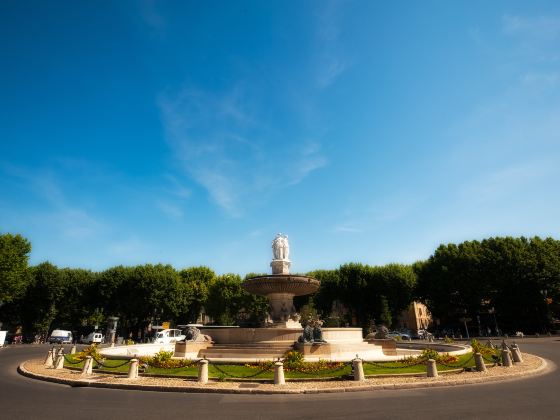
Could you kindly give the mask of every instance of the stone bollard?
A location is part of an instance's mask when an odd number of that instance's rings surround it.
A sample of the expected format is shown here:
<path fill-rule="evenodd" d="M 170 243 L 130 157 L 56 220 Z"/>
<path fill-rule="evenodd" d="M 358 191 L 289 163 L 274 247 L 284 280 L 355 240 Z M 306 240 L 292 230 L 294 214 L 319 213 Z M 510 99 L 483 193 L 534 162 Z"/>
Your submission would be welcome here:
<path fill-rule="evenodd" d="M 54 367 L 53 366 L 53 349 L 50 349 L 48 352 L 44 362 L 44 366 L 50 368 Z"/>
<path fill-rule="evenodd" d="M 275 362 L 274 367 L 274 385 L 283 385 L 285 384 L 284 371 L 283 366 L 283 362 L 277 361 L 279 362 Z"/>
<path fill-rule="evenodd" d="M 128 379 L 137 379 L 138 377 L 138 359 L 134 358 L 130 360 L 130 364 L 128 374 Z"/>
<path fill-rule="evenodd" d="M 513 366 L 511 356 L 510 351 L 506 349 L 503 349 L 501 353 L 502 359 L 502 363 L 504 367 L 511 367 Z"/>
<path fill-rule="evenodd" d="M 86 356 L 82 370 L 81 375 L 91 375 L 93 372 L 93 360 L 92 356 Z"/>
<path fill-rule="evenodd" d="M 523 359 L 520 351 L 518 345 L 514 344 L 511 349 L 511 353 L 513 361 L 513 362 L 518 363 L 522 363 L 523 361 Z"/>
<path fill-rule="evenodd" d="M 478 372 L 486 372 L 487 370 L 481 353 L 475 353 L 474 356 L 475 361 L 476 369 Z"/>
<path fill-rule="evenodd" d="M 64 354 L 59 354 L 56 359 L 54 368 L 57 369 L 63 369 L 64 365 Z"/>
<path fill-rule="evenodd" d="M 71 349 L 70 354 L 76 354 L 76 349 L 77 351 L 76 345 L 73 345 Z"/>
<path fill-rule="evenodd" d="M 357 358 L 355 358 L 352 362 L 354 376 L 354 380 L 357 381 L 365 381 L 365 377 L 363 369 L 363 364 L 361 359 Z"/>
<path fill-rule="evenodd" d="M 204 384 L 208 382 L 208 360 L 204 359 L 203 359 L 198 362 L 198 382 Z"/>
<path fill-rule="evenodd" d="M 113 341 L 110 346 L 111 348 L 115 347 L 115 343 Z"/>
<path fill-rule="evenodd" d="M 427 362 L 427 377 L 438 377 L 438 373 L 436 363 L 437 362 L 433 359 L 429 359 Z"/>

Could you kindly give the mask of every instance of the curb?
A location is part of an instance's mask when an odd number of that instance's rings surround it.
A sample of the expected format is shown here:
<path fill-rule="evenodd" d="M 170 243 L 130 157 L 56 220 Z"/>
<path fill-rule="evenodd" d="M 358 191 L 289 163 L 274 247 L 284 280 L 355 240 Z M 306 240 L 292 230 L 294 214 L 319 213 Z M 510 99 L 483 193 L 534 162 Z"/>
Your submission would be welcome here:
<path fill-rule="evenodd" d="M 511 376 L 501 376 L 482 378 L 467 378 L 452 382 L 431 382 L 392 384 L 383 384 L 356 386 L 345 388 L 320 388 L 298 389 L 266 389 L 222 388 L 182 386 L 166 386 L 117 383 L 100 382 L 99 379 L 68 379 L 49 376 L 32 372 L 25 368 L 26 362 L 22 362 L 17 369 L 18 373 L 29 378 L 76 387 L 108 388 L 115 389 L 145 391 L 168 392 L 196 393 L 269 395 L 274 394 L 308 394 L 331 393 L 359 392 L 381 390 L 393 390 L 448 387 L 475 384 L 483 384 L 519 380 L 545 374 L 556 369 L 556 365 L 546 359 L 533 355 L 540 360 L 541 365 L 534 370 Z"/>

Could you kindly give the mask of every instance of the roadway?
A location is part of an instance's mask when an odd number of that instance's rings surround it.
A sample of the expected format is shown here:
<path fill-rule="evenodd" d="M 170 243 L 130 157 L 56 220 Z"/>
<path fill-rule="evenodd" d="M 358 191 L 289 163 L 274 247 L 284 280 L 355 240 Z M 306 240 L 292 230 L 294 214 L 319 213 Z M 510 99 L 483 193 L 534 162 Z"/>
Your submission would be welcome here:
<path fill-rule="evenodd" d="M 544 375 L 519 380 L 478 385 L 466 385 L 443 388 L 327 394 L 293 395 L 253 395 L 166 393 L 71 387 L 29 379 L 18 374 L 16 370 L 19 363 L 27 359 L 46 356 L 49 345 L 15 345 L 0 350 L 0 419 L 164 419 L 170 418 L 201 419 L 368 419 L 376 417 L 386 419 L 486 419 L 490 418 L 509 419 L 547 419 L 560 417 L 560 371 L 556 370 Z M 522 351 L 538 355 L 560 366 L 560 338 L 545 338 L 516 340 Z"/>

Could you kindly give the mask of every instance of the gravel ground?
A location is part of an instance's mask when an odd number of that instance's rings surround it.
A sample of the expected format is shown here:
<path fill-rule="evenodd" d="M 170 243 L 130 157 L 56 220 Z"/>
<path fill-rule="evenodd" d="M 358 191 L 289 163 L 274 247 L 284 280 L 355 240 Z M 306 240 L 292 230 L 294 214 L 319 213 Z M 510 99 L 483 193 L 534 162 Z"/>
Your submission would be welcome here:
<path fill-rule="evenodd" d="M 284 385 L 274 385 L 270 383 L 253 382 L 211 381 L 206 384 L 200 384 L 192 379 L 140 377 L 134 380 L 128 379 L 124 375 L 96 374 L 82 377 L 80 372 L 67 369 L 58 370 L 43 367 L 43 360 L 30 360 L 23 363 L 20 367 L 21 373 L 40 379 L 52 378 L 61 382 L 67 383 L 76 381 L 74 385 L 127 388 L 132 387 L 136 389 L 159 387 L 166 391 L 205 392 L 262 393 L 303 393 L 326 392 L 346 392 L 380 388 L 387 389 L 446 386 L 514 379 L 547 371 L 547 363 L 539 357 L 523 353 L 524 363 L 516 364 L 511 368 L 499 367 L 488 368 L 487 372 L 467 372 L 441 375 L 437 378 L 417 377 L 390 377 L 368 378 L 364 382 L 348 381 L 320 381 L 288 382 Z"/>

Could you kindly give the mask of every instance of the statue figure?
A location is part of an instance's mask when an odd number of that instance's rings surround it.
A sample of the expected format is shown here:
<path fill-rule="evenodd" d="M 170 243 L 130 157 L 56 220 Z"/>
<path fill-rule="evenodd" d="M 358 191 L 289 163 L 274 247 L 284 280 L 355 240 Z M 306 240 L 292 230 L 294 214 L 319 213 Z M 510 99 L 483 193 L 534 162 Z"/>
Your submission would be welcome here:
<path fill-rule="evenodd" d="M 202 334 L 200 330 L 196 327 L 192 326 L 189 326 L 185 331 L 185 337 L 184 342 L 212 342 L 212 341 L 211 337 L 205 334 Z"/>
<path fill-rule="evenodd" d="M 199 335 L 200 335 L 200 331 L 198 328 L 191 326 L 190 326 L 186 329 L 185 334 L 185 341 L 196 341 Z"/>
<path fill-rule="evenodd" d="M 316 343 L 325 343 L 327 342 L 323 339 L 322 330 L 323 321 L 319 320 L 317 320 L 313 328 L 313 342 Z"/>
<path fill-rule="evenodd" d="M 303 343 L 313 343 L 313 327 L 309 324 L 307 324 L 304 328 L 303 334 L 298 338 L 298 342 Z"/>
<path fill-rule="evenodd" d="M 273 256 L 274 260 L 289 260 L 289 249 L 288 236 L 281 233 L 278 233 L 272 242 Z"/>
<path fill-rule="evenodd" d="M 383 325 L 381 325 L 377 327 L 377 331 L 374 336 L 377 339 L 386 339 L 389 332 L 387 328 Z"/>
<path fill-rule="evenodd" d="M 325 343 L 327 342 L 323 339 L 322 330 L 323 321 L 317 319 L 315 320 L 309 320 L 306 324 L 304 328 L 303 334 L 298 338 L 298 343 L 307 343 L 311 344 L 316 343 Z"/>

